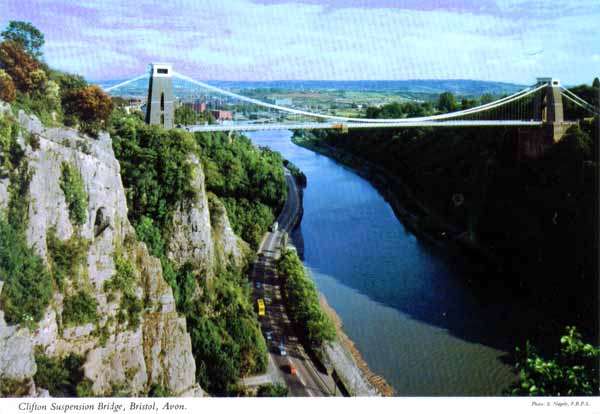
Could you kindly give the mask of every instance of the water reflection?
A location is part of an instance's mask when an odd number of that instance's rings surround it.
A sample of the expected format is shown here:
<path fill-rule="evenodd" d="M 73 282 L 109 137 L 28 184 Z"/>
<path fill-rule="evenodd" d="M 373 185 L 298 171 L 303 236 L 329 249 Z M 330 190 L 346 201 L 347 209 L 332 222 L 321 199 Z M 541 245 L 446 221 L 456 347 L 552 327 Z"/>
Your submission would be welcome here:
<path fill-rule="evenodd" d="M 287 131 L 267 131 L 247 134 L 253 141 L 278 151 L 297 165 L 308 177 L 308 186 L 304 194 L 304 213 L 301 229 L 304 240 L 304 263 L 313 273 L 317 286 L 343 320 L 345 330 L 374 372 L 384 376 L 400 395 L 481 395 L 498 394 L 513 378 L 510 367 L 501 358 L 515 341 L 507 329 L 512 315 L 519 314 L 515 308 L 508 308 L 502 297 L 483 297 L 467 283 L 469 278 L 441 253 L 420 242 L 399 222 L 383 197 L 363 178 L 328 158 L 296 146 L 290 142 L 291 133 Z"/>

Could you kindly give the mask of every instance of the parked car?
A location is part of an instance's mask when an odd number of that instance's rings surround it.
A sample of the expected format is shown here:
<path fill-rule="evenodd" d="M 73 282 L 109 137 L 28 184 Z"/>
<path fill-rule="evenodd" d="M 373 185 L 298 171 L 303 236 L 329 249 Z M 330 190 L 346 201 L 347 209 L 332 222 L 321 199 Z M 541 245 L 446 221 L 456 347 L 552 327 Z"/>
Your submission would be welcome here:
<path fill-rule="evenodd" d="M 283 343 L 280 343 L 279 348 L 279 352 L 281 356 L 286 356 L 287 354 L 286 349 L 285 351 L 285 347 Z"/>
<path fill-rule="evenodd" d="M 265 333 L 267 341 L 268 340 L 272 340 L 272 331 L 267 331 Z"/>

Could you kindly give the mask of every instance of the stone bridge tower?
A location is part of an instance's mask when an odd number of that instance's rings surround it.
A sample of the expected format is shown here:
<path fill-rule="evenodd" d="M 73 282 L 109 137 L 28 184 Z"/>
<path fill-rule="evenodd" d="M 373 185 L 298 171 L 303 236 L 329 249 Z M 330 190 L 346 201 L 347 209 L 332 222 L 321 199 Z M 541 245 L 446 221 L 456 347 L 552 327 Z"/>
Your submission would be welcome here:
<path fill-rule="evenodd" d="M 537 85 L 548 84 L 534 95 L 534 120 L 544 123 L 538 128 L 520 128 L 518 136 L 518 158 L 537 158 L 543 155 L 547 149 L 560 140 L 565 134 L 569 127 L 576 123 L 574 122 L 566 122 L 564 119 L 560 80 L 552 78 L 537 78 Z"/>
<path fill-rule="evenodd" d="M 170 129 L 174 127 L 174 105 L 173 96 L 172 73 L 172 65 L 164 63 L 153 63 L 150 65 L 151 71 L 149 84 L 146 114 L 146 123 L 156 125 L 160 125 L 166 129 Z"/>

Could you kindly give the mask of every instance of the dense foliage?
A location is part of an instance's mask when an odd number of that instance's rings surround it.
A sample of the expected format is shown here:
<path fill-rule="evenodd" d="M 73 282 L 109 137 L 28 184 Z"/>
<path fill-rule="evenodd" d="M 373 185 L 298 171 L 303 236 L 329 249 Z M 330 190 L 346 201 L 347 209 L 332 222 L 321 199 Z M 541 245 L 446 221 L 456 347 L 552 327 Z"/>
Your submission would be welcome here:
<path fill-rule="evenodd" d="M 307 178 L 305 174 L 293 163 L 287 159 L 283 161 L 284 166 L 289 170 L 291 174 L 294 178 L 297 184 L 301 187 L 306 187 L 307 183 Z"/>
<path fill-rule="evenodd" d="M 106 122 L 111 114 L 114 106 L 110 97 L 97 86 L 93 85 L 89 85 L 66 92 L 62 98 L 63 109 L 69 118 L 69 123 L 74 124 L 73 120 L 78 121 L 82 131 L 96 135 L 101 128 L 106 126 Z"/>
<path fill-rule="evenodd" d="M 112 110 L 112 102 L 109 96 L 95 86 L 88 86 L 83 78 L 53 70 L 41 61 L 41 47 L 44 42 L 44 35 L 36 28 L 28 22 L 11 21 L 1 35 L 4 40 L 0 44 L 0 99 L 12 103 L 15 111 L 20 109 L 36 114 L 45 125 L 57 126 L 63 122 L 70 126 L 79 126 L 82 131 L 96 136 L 100 128 L 105 127 Z"/>
<path fill-rule="evenodd" d="M 221 170 L 217 160 L 208 158 L 200 140 L 196 142 L 191 134 L 176 130 L 166 131 L 156 126 L 149 126 L 131 116 L 113 120 L 113 145 L 116 154 L 121 163 L 123 182 L 126 189 L 130 220 L 134 226 L 138 237 L 148 245 L 151 253 L 161 259 L 164 277 L 173 288 L 177 310 L 186 317 L 188 329 L 192 339 L 192 348 L 196 363 L 197 379 L 206 391 L 219 395 L 228 395 L 236 392 L 239 379 L 243 376 L 264 371 L 267 361 L 266 346 L 251 305 L 245 269 L 217 268 L 215 277 L 207 282 L 206 269 L 196 269 L 189 263 L 177 268 L 166 256 L 166 243 L 171 226 L 173 210 L 178 205 L 184 206 L 197 194 L 191 184 L 197 173 L 188 158 L 192 155 L 200 156 L 204 162 L 205 169 L 212 168 L 214 174 L 207 173 L 207 187 L 210 179 L 214 180 Z M 126 281 L 130 280 L 128 266 L 116 260 L 118 273 L 106 283 L 105 290 L 114 283 L 127 293 Z M 238 193 L 255 198 L 258 190 L 249 187 L 248 182 L 238 182 L 237 187 L 226 187 L 234 195 Z M 125 315 L 136 312 L 135 307 L 127 308 L 127 301 L 133 298 L 126 293 L 122 298 L 121 309 L 128 309 Z M 232 164 L 247 166 L 239 160 L 244 154 L 236 151 L 230 158 Z M 238 199 L 231 197 L 230 204 L 236 203 Z M 219 141 L 219 145 L 226 146 L 226 141 Z M 209 208 L 210 200 L 216 195 L 209 193 Z M 211 207 L 211 217 L 217 211 Z"/>
<path fill-rule="evenodd" d="M 67 205 L 69 209 L 69 216 L 72 222 L 79 225 L 85 223 L 87 215 L 88 199 L 83 180 L 79 171 L 71 164 L 63 162 L 61 168 L 60 186 L 64 194 Z"/>
<path fill-rule="evenodd" d="M 83 362 L 81 357 L 74 354 L 69 354 L 63 358 L 51 357 L 46 356 L 42 351 L 38 350 L 35 355 L 37 369 L 34 380 L 38 388 L 47 389 L 52 397 L 71 397 L 80 395 L 79 386 L 84 380 L 84 375 L 82 367 Z"/>
<path fill-rule="evenodd" d="M 517 159 L 518 133 L 517 128 L 407 129 L 350 130 L 346 135 L 335 132 L 315 131 L 303 136 L 314 139 L 309 144 L 325 144 L 355 157 L 345 159 L 351 163 L 367 162 L 370 171 L 387 176 L 386 188 L 395 192 L 404 207 L 417 216 L 415 227 L 431 236 L 458 246 L 474 246 L 490 260 L 485 267 L 485 284 L 493 284 L 516 299 L 543 311 L 544 320 L 539 321 L 536 334 L 561 331 L 565 325 L 578 324 L 588 335 L 593 328 L 590 323 L 597 317 L 595 295 L 581 292 L 594 292 L 597 275 L 597 179 L 598 123 L 583 120 L 538 159 Z"/>
<path fill-rule="evenodd" d="M 47 234 L 46 241 L 48 252 L 48 259 L 52 276 L 56 285 L 60 291 L 64 291 L 67 280 L 70 278 L 75 284 L 80 282 L 79 277 L 80 269 L 85 263 L 90 242 L 85 238 L 74 236 L 69 239 L 62 241 L 57 238 L 55 228 L 50 228 Z"/>
<path fill-rule="evenodd" d="M 9 23 L 5 30 L 0 33 L 0 35 L 6 40 L 12 41 L 19 45 L 23 49 L 36 58 L 40 58 L 42 54 L 41 49 L 45 42 L 44 35 L 34 26 L 31 23 L 23 21 L 9 21 Z"/>
<path fill-rule="evenodd" d="M 65 297 L 63 303 L 62 321 L 65 327 L 77 326 L 98 321 L 99 317 L 97 310 L 98 303 L 94 297 L 83 291 L 80 291 L 75 294 Z"/>
<path fill-rule="evenodd" d="M 4 219 L 0 218 L 0 278 L 4 283 L 0 296 L 0 304 L 5 314 L 4 317 L 9 324 L 16 324 L 21 323 L 30 326 L 41 320 L 52 297 L 52 280 L 43 262 L 33 249 L 28 247 L 23 232 L 19 232 Z"/>
<path fill-rule="evenodd" d="M 282 252 L 281 256 L 277 263 L 277 267 L 278 273 L 283 282 L 283 291 L 287 299 L 289 310 L 293 320 L 300 326 L 308 341 L 313 346 L 318 347 L 326 342 L 334 340 L 336 335 L 335 327 L 331 321 L 321 308 L 317 289 L 313 282 L 307 277 L 304 267 L 294 250 L 289 249 Z"/>
<path fill-rule="evenodd" d="M 191 185 L 195 169 L 188 158 L 197 148 L 191 135 L 180 130 L 167 130 L 146 124 L 134 117 L 123 117 L 115 122 L 112 133 L 115 153 L 120 162 L 123 182 L 125 187 L 129 210 L 129 218 L 134 226 L 138 225 L 143 216 L 150 218 L 161 230 L 170 223 L 172 208 L 195 197 L 195 191 Z"/>
<path fill-rule="evenodd" d="M 285 397 L 288 395 L 289 391 L 285 385 L 279 384 L 266 384 L 260 386 L 257 391 L 256 396 L 259 397 Z"/>
<path fill-rule="evenodd" d="M 519 371 L 519 381 L 509 392 L 513 395 L 536 396 L 585 396 L 600 395 L 598 368 L 598 363 L 600 356 L 600 349 L 583 341 L 580 333 L 573 327 L 568 327 L 566 334 L 561 337 L 561 349 L 553 358 L 549 359 L 540 356 L 535 348 L 531 343 L 527 342 L 524 349 L 516 348 L 517 360 L 516 367 Z"/>
<path fill-rule="evenodd" d="M 21 323 L 32 328 L 43 316 L 46 308 L 50 302 L 53 292 L 52 280 L 45 265 L 33 248 L 28 247 L 25 232 L 27 226 L 30 172 L 22 150 L 17 141 L 18 128 L 10 117 L 0 117 L 0 177 L 9 179 L 9 190 L 8 211 L 5 217 L 0 214 L 0 278 L 4 283 L 0 295 L 0 306 L 4 312 L 6 321 L 10 324 L 16 324 Z"/>
<path fill-rule="evenodd" d="M 209 134 L 197 133 L 196 138 L 200 147 L 205 171 L 207 189 L 217 195 L 225 204 L 234 231 L 255 248 L 285 202 L 287 191 L 282 165 L 283 161 L 279 154 L 264 148 L 259 149 L 253 146 L 250 140 L 242 136 L 229 137 L 225 134 L 219 133 Z"/>
<path fill-rule="evenodd" d="M 249 298 L 249 287 L 245 275 L 233 269 L 221 271 L 215 279 L 212 286 L 208 287 L 201 298 L 195 302 L 192 312 L 187 314 L 188 328 L 191 335 L 198 380 L 204 389 L 218 395 L 229 395 L 236 392 L 239 379 L 248 375 L 263 372 L 267 366 L 267 348 Z"/>
<path fill-rule="evenodd" d="M 207 111 L 200 113 L 196 112 L 195 110 L 188 106 L 183 105 L 176 108 L 174 112 L 174 121 L 176 125 L 191 125 L 208 123 L 211 124 L 215 122 L 213 115 Z"/>
<path fill-rule="evenodd" d="M 12 79 L 4 70 L 0 70 L 0 100 L 10 103 L 16 99 L 16 88 L 14 83 Z"/>

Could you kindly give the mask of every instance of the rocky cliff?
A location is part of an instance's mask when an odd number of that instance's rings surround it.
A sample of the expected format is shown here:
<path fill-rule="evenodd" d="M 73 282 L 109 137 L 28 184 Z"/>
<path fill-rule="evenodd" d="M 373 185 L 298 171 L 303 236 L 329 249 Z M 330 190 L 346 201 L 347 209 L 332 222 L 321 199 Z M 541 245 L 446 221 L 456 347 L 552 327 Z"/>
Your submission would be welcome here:
<path fill-rule="evenodd" d="M 17 141 L 21 147 L 31 175 L 25 204 L 27 210 L 26 241 L 44 261 L 53 277 L 53 296 L 40 322 L 26 327 L 22 324 L 8 325 L 0 304 L 0 395 L 44 395 L 45 391 L 35 385 L 36 355 L 59 359 L 71 354 L 81 357 L 84 380 L 92 395 L 147 395 L 152 387 L 159 386 L 170 394 L 182 396 L 200 396 L 204 393 L 195 380 L 195 365 L 185 319 L 177 313 L 172 289 L 163 277 L 160 261 L 149 254 L 145 245 L 138 241 L 127 217 L 127 205 L 118 162 L 113 153 L 110 136 L 103 132 L 95 140 L 81 135 L 72 129 L 43 127 L 39 120 L 21 111 L 15 121 L 20 126 Z M 197 159 L 191 157 L 196 169 L 194 186 L 199 197 L 189 205 L 176 207 L 169 244 L 169 257 L 176 265 L 188 262 L 212 275 L 216 264 L 231 261 L 240 264 L 244 259 L 247 247 L 231 230 L 226 214 L 212 219 L 201 166 Z M 65 170 L 71 171 L 83 183 L 84 207 L 75 220 L 65 181 Z M 0 177 L 0 213 L 6 215 L 11 195 L 9 191 L 10 179 Z M 86 299 L 86 314 L 73 314 L 78 297 Z M 9 107 L 0 103 L 0 117 L 12 117 Z M 4 275 L 0 274 L 0 293 L 2 289 Z"/>

